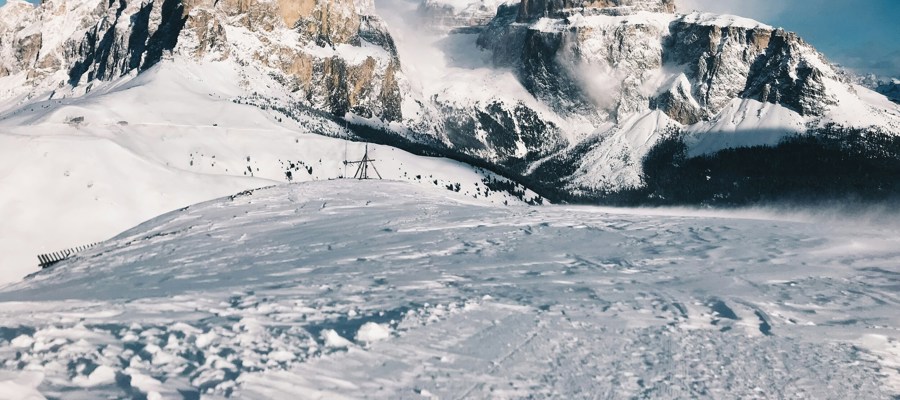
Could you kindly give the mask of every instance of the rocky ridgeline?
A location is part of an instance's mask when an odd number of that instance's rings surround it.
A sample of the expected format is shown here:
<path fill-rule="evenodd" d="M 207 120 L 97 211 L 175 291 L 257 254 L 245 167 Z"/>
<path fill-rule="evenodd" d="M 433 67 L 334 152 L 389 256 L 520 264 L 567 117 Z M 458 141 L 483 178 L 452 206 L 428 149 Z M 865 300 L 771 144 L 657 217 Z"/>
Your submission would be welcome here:
<path fill-rule="evenodd" d="M 784 105 L 804 115 L 819 115 L 835 102 L 825 90 L 824 79 L 840 79 L 820 54 L 794 34 L 760 24 L 736 23 L 701 14 L 675 15 L 674 0 L 524 0 L 519 4 L 474 3 L 455 14 L 451 6 L 435 1 L 422 2 L 423 12 L 452 26 L 485 24 L 487 15 L 496 15 L 479 38 L 479 44 L 493 52 L 496 65 L 515 68 L 525 88 L 560 114 L 584 116 L 598 124 L 658 108 L 679 123 L 692 124 L 713 117 L 734 98 L 750 98 Z M 233 58 L 244 64 L 262 65 L 275 71 L 294 101 L 338 115 L 350 112 L 387 121 L 403 120 L 400 64 L 390 35 L 371 4 L 357 4 L 350 0 L 172 0 L 103 2 L 50 0 L 35 8 L 19 1 L 1 9 L 0 28 L 4 57 L 0 65 L 0 77 L 26 70 L 33 86 L 66 75 L 54 85 L 86 85 L 95 80 L 108 80 L 151 67 L 171 52 L 189 55 L 199 60 Z M 522 123 L 547 132 L 557 129 L 522 104 L 498 105 L 481 109 L 501 123 L 494 131 Z M 453 138 L 475 122 L 450 118 L 435 125 Z M 356 57 L 364 41 L 382 48 L 383 53 Z M 606 82 L 602 89 L 593 88 L 597 79 Z M 471 138 L 454 141 L 460 146 Z"/>
<path fill-rule="evenodd" d="M 199 61 L 231 58 L 248 68 L 264 68 L 285 87 L 292 100 L 337 114 L 350 112 L 391 121 L 400 119 L 400 96 L 397 77 L 400 68 L 393 43 L 383 23 L 374 13 L 371 4 L 357 4 L 350 0 L 327 1 L 323 0 L 169 0 L 102 2 L 91 0 L 48 0 L 36 8 L 22 1 L 0 8 L 0 50 L 4 56 L 0 62 L 0 77 L 27 71 L 27 89 L 33 92 L 69 86 L 90 88 L 91 82 L 115 79 L 132 72 L 146 70 L 168 55 L 175 54 L 191 57 Z"/>

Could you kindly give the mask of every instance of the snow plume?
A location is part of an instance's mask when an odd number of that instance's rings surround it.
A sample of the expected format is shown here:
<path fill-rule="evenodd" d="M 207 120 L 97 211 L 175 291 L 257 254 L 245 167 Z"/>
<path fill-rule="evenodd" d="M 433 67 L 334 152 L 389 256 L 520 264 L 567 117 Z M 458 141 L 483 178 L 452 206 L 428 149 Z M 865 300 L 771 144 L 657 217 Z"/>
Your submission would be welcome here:
<path fill-rule="evenodd" d="M 581 86 L 597 107 L 606 112 L 613 114 L 617 105 L 622 84 L 623 76 L 607 65 L 601 64 L 578 63 L 572 67 L 574 75 L 581 84 Z"/>
<path fill-rule="evenodd" d="M 624 78 L 624 75 L 605 62 L 594 62 L 581 56 L 582 51 L 577 48 L 578 44 L 576 39 L 566 34 L 563 39 L 565 41 L 556 56 L 556 60 L 577 83 L 579 88 L 583 91 L 599 110 L 609 114 L 614 114 Z"/>
<path fill-rule="evenodd" d="M 441 36 L 426 27 L 422 15 L 419 11 L 419 2 L 407 0 L 378 0 L 374 2 L 378 13 L 385 21 L 397 47 L 404 73 L 409 79 L 414 91 L 419 92 L 423 90 L 422 83 L 439 78 L 446 67 L 446 61 L 444 55 L 437 46 Z"/>
<path fill-rule="evenodd" d="M 826 224 L 831 226 L 860 227 L 868 227 L 875 231 L 893 231 L 900 234 L 900 211 L 886 202 L 879 206 L 846 200 L 826 202 L 816 204 L 796 203 L 772 203 L 758 206 L 729 209 L 716 209 L 696 207 L 656 207 L 634 208 L 590 207 L 575 206 L 571 208 L 592 209 L 611 214 L 634 214 L 663 217 L 713 218 L 747 220 L 792 222 L 810 224 Z"/>

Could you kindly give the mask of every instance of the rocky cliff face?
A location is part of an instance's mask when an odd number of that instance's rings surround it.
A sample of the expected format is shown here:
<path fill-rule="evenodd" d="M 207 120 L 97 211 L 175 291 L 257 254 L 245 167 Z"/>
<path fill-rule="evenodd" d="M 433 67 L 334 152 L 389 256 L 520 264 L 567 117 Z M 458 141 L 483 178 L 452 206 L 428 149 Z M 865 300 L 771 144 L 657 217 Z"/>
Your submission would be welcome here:
<path fill-rule="evenodd" d="M 627 7 L 620 5 L 628 2 L 600 1 L 611 7 L 581 14 L 582 9 L 566 3 L 530 3 L 526 0 L 518 8 L 516 22 L 512 22 L 513 7 L 503 9 L 478 42 L 495 53 L 495 63 L 517 69 L 523 82 L 535 96 L 551 104 L 558 112 L 583 114 L 597 119 L 622 121 L 623 117 L 657 108 L 681 124 L 691 124 L 708 119 L 719 113 L 733 98 L 748 98 L 783 105 L 805 115 L 820 115 L 835 102 L 825 90 L 825 79 L 840 80 L 835 72 L 814 49 L 794 34 L 746 20 L 701 14 L 677 15 L 667 13 L 675 8 L 668 2 L 639 2 Z M 607 81 L 593 88 L 598 80 Z"/>
<path fill-rule="evenodd" d="M 266 74 L 284 84 L 292 99 L 312 107 L 340 115 L 349 111 L 390 121 L 400 119 L 398 75 L 400 67 L 392 41 L 380 19 L 374 15 L 371 4 L 357 4 L 349 0 L 168 0 L 103 2 L 50 0 L 37 7 L 19 3 L 3 8 L 0 24 L 0 45 L 10 57 L 4 57 L 0 76 L 27 72 L 26 82 L 38 87 L 65 72 L 65 79 L 52 85 L 89 88 L 92 82 L 113 80 L 127 74 L 148 69 L 167 56 L 183 56 L 199 61 L 229 59 L 244 67 L 249 75 L 262 68 Z"/>
<path fill-rule="evenodd" d="M 684 129 L 705 137 L 692 137 L 692 143 L 716 142 L 715 150 L 732 146 L 771 145 L 779 138 L 835 120 L 844 125 L 895 127 L 898 113 L 864 104 L 853 87 L 820 53 L 793 33 L 744 18 L 701 13 L 677 14 L 671 1 L 615 1 L 577 2 L 553 0 L 523 0 L 520 4 L 500 7 L 497 16 L 479 37 L 478 44 L 492 54 L 494 65 L 513 70 L 525 89 L 564 119 L 590 122 L 592 134 L 572 137 L 567 147 L 528 170 L 533 178 L 551 186 L 562 185 L 573 191 L 608 193 L 644 185 L 641 162 L 667 132 Z M 862 110 L 879 116 L 865 120 L 843 114 L 841 108 Z"/>

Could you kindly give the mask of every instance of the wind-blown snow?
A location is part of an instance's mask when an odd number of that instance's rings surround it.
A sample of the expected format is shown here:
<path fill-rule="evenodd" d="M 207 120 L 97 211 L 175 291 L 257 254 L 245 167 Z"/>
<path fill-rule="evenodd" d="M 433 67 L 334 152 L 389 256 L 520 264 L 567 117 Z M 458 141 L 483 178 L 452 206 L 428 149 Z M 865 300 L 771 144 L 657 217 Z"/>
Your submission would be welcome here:
<path fill-rule="evenodd" d="M 742 398 L 889 399 L 900 393 L 896 265 L 900 262 L 900 236 L 896 225 L 875 226 L 802 218 L 790 221 L 770 215 L 676 210 L 611 210 L 588 207 L 501 207 L 437 189 L 397 182 L 329 181 L 282 186 L 204 203 L 155 218 L 24 282 L 0 289 L 0 385 L 32 388 L 47 397 L 235 397 L 252 399 L 337 398 L 595 398 Z M 115 383 L 108 383 L 109 368 L 116 373 Z"/>
<path fill-rule="evenodd" d="M 405 91 L 408 95 L 404 99 L 403 112 L 408 124 L 415 128 L 431 123 L 441 114 L 434 107 L 435 102 L 447 104 L 463 110 L 467 107 L 485 106 L 496 100 L 509 104 L 520 102 L 539 113 L 544 120 L 560 125 L 570 125 L 529 93 L 511 70 L 495 68 L 491 60 L 491 53 L 477 46 L 477 34 L 462 34 L 428 30 L 419 19 L 419 3 L 403 0 L 380 0 L 375 3 L 380 15 L 385 19 L 390 33 L 396 44 L 404 74 L 407 79 Z"/>

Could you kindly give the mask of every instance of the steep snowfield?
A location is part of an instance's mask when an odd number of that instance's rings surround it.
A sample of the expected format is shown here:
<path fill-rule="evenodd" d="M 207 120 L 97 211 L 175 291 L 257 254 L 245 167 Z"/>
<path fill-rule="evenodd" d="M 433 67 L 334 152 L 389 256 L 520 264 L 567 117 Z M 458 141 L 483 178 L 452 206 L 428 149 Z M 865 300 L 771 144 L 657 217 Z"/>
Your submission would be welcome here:
<path fill-rule="evenodd" d="M 37 269 L 37 254 L 57 251 L 102 240 L 153 216 L 194 203 L 286 180 L 288 171 L 294 181 L 333 179 L 344 175 L 343 159 L 360 160 L 365 144 L 317 135 L 313 131 L 347 136 L 340 126 L 310 116 L 297 123 L 280 114 L 232 102 L 242 91 L 235 69 L 227 63 L 200 64 L 176 60 L 163 63 L 136 77 L 127 77 L 96 88 L 84 96 L 39 101 L 0 115 L 0 238 L 0 283 L 12 282 Z M 474 195 L 485 174 L 476 172 L 470 167 L 450 160 L 419 157 L 387 146 L 369 146 L 378 170 L 385 178 L 412 180 L 435 187 L 460 183 L 460 192 Z M 513 197 L 494 192 L 488 201 L 519 201 Z M 74 118 L 84 118 L 80 123 L 70 122 Z"/>
<path fill-rule="evenodd" d="M 896 266 L 900 260 L 898 225 L 871 226 L 818 218 L 784 218 L 766 214 L 655 210 L 613 210 L 585 207 L 501 207 L 441 190 L 397 182 L 347 180 L 286 185 L 204 203 L 155 218 L 28 280 L 0 289 L 0 388 L 55 398 L 133 397 L 286 399 L 309 398 L 732 398 L 889 399 L 900 393 L 900 345 Z"/>
<path fill-rule="evenodd" d="M 840 126 L 874 129 L 886 132 L 900 132 L 900 107 L 878 93 L 858 85 L 849 86 L 838 82 L 829 82 L 831 92 L 838 94 L 837 99 L 838 103 L 821 118 L 810 118 L 799 114 L 795 111 L 777 104 L 765 103 L 750 99 L 734 99 L 717 115 L 710 120 L 687 126 L 685 130 L 689 137 L 690 155 L 710 154 L 725 149 L 758 146 L 774 146 L 787 137 L 807 132 L 809 128 L 819 127 L 834 123 Z"/>
<path fill-rule="evenodd" d="M 752 99 L 735 99 L 718 115 L 711 120 L 690 126 L 686 130 L 689 136 L 690 156 L 714 153 L 725 149 L 766 145 L 775 146 L 784 139 L 787 135 L 804 133 L 807 129 L 805 118 L 796 112 L 780 105 L 760 102 Z"/>

